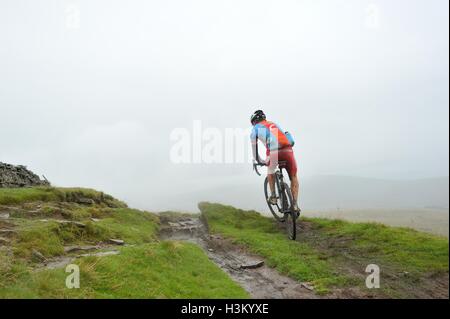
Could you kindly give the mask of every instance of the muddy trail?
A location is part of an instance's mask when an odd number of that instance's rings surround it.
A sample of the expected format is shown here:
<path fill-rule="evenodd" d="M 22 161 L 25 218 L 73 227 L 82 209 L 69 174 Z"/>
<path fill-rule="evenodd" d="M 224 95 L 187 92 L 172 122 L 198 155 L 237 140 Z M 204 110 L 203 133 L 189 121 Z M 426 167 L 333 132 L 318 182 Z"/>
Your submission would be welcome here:
<path fill-rule="evenodd" d="M 194 217 L 181 217 L 177 219 L 165 218 L 162 215 L 161 219 L 162 225 L 160 233 L 160 238 L 164 240 L 172 240 L 193 242 L 199 245 L 213 262 L 230 276 L 233 280 L 239 284 L 249 293 L 252 298 L 269 299 L 267 298 L 278 299 L 282 298 L 291 299 L 314 299 L 323 297 L 316 294 L 310 284 L 306 282 L 302 283 L 280 274 L 275 270 L 265 265 L 263 259 L 245 251 L 240 247 L 234 245 L 227 240 L 217 235 L 210 235 L 205 224 L 200 218 Z"/>
<path fill-rule="evenodd" d="M 326 258 L 331 258 L 335 261 L 336 272 L 347 275 L 356 282 L 346 287 L 335 287 L 325 295 L 316 294 L 313 286 L 307 282 L 300 282 L 281 274 L 276 270 L 265 265 L 263 258 L 248 252 L 242 247 L 218 235 L 210 234 L 206 224 L 201 217 L 187 215 L 174 217 L 160 215 L 161 224 L 160 239 L 167 240 L 189 241 L 198 244 L 215 264 L 227 273 L 233 280 L 239 284 L 254 298 L 316 299 L 320 298 L 353 299 L 393 298 L 386 293 L 386 289 L 396 292 L 395 298 L 448 298 L 448 272 L 441 274 L 424 274 L 419 278 L 413 277 L 406 271 L 402 271 L 383 262 L 383 282 L 386 287 L 385 290 L 370 290 L 361 288 L 365 282 L 367 274 L 365 270 L 366 266 L 377 260 L 352 250 L 347 244 L 350 238 L 339 237 L 322 239 L 310 223 L 305 221 L 298 225 L 297 231 L 303 235 L 297 241 L 312 245 Z"/>

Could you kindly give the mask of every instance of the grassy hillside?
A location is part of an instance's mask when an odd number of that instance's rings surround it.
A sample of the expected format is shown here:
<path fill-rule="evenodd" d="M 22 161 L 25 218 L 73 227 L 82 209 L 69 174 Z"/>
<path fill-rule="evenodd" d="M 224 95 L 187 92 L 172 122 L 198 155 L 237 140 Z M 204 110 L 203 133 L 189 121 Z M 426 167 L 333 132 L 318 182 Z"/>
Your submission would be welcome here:
<path fill-rule="evenodd" d="M 449 210 L 437 208 L 423 208 L 421 209 L 347 209 L 315 211 L 317 210 L 304 211 L 304 216 L 311 217 L 315 217 L 331 219 L 341 219 L 354 222 L 374 222 L 396 227 L 406 227 L 446 237 L 448 238 L 449 234 Z"/>
<path fill-rule="evenodd" d="M 373 223 L 354 223 L 316 218 L 302 219 L 300 225 L 299 240 L 290 242 L 284 233 L 271 218 L 264 217 L 253 211 L 244 211 L 228 206 L 206 203 L 201 203 L 199 207 L 209 226 L 211 232 L 222 234 L 236 243 L 246 246 L 249 250 L 266 258 L 267 263 L 280 271 L 300 281 L 311 281 L 319 293 L 326 293 L 335 288 L 356 287 L 364 293 L 369 291 L 365 286 L 365 267 L 369 264 L 376 264 L 381 268 L 382 288 L 374 293 L 380 296 L 399 297 L 422 297 L 421 293 L 433 293 L 431 283 L 436 279 L 439 286 L 441 280 L 447 280 L 448 290 L 448 256 L 449 248 L 447 239 L 404 228 L 396 228 Z"/>
<path fill-rule="evenodd" d="M 103 193 L 85 189 L 39 188 L 0 189 L 0 238 L 0 298 L 192 298 L 243 298 L 248 297 L 247 293 L 211 262 L 199 247 L 188 243 L 162 242 L 157 239 L 159 219 L 155 214 L 127 208 L 125 204 Z M 67 289 L 65 285 L 66 274 L 64 267 L 49 270 L 45 265 L 65 258 L 74 258 L 70 262 L 80 266 L 81 276 L 80 289 Z M 71 252 L 68 247 L 87 247 L 97 246 L 94 252 L 119 251 L 119 255 L 79 257 L 85 252 Z M 110 243 L 110 239 L 119 239 L 125 242 L 124 246 L 115 246 Z"/>
<path fill-rule="evenodd" d="M 200 247 L 189 242 L 163 241 L 157 238 L 162 223 L 169 221 L 176 222 L 188 215 L 170 212 L 160 215 L 128 208 L 125 204 L 108 195 L 93 190 L 66 188 L 27 188 L 23 189 L 0 189 L 0 298 L 248 298 L 249 294 L 211 261 Z M 308 282 L 316 293 L 339 297 L 384 297 L 411 298 L 448 297 L 448 239 L 404 228 L 390 227 L 374 223 L 356 223 L 318 218 L 302 218 L 297 242 L 288 240 L 284 230 L 271 218 L 265 217 L 254 211 L 246 211 L 218 204 L 201 203 L 199 207 L 211 233 L 221 234 L 225 238 L 264 258 L 267 264 L 282 273 L 300 282 Z M 368 290 L 365 286 L 367 264 L 377 264 L 381 270 L 381 289 Z M 66 276 L 65 267 L 68 263 L 79 265 L 81 272 L 80 289 L 68 289 L 65 285 Z"/>

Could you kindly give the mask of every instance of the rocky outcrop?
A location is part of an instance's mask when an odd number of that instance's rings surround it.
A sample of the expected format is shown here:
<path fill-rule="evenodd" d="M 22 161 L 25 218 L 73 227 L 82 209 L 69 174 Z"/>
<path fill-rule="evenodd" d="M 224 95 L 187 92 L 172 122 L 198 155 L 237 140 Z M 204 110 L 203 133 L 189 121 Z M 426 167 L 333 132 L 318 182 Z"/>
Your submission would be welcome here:
<path fill-rule="evenodd" d="M 0 162 L 0 188 L 14 188 L 21 187 L 44 186 L 48 186 L 51 184 L 46 180 L 41 180 L 37 175 L 30 171 L 24 166 L 21 165 L 17 166 Z"/>

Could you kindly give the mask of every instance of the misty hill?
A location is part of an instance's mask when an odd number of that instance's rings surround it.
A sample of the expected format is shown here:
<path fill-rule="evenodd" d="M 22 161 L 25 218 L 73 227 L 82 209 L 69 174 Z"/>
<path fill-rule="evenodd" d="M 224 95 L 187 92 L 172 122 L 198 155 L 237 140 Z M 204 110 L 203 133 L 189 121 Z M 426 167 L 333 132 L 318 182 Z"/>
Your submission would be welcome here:
<path fill-rule="evenodd" d="M 377 209 L 440 208 L 449 209 L 449 178 L 445 177 L 398 181 L 356 177 L 323 175 L 301 179 L 301 205 L 305 210 L 350 209 Z M 263 211 L 267 210 L 264 198 L 262 185 L 263 178 L 247 180 L 240 179 L 221 187 L 206 187 L 202 189 L 179 194 L 171 198 L 169 204 L 171 208 L 189 210 L 196 209 L 185 204 L 203 200 L 223 202 L 249 209 L 255 209 Z"/>
<path fill-rule="evenodd" d="M 404 181 L 386 180 L 354 177 L 338 176 L 319 176 L 305 181 L 304 186 L 304 195 L 305 205 L 314 208 L 393 208 L 449 208 L 449 177 L 432 178 Z"/>

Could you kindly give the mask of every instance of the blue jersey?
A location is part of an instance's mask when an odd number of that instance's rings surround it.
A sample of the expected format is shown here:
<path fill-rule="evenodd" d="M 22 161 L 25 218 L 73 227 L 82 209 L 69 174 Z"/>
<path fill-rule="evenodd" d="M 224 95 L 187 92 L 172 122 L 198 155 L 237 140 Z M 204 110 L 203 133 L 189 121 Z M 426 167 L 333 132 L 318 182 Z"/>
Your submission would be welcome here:
<path fill-rule="evenodd" d="M 250 137 L 252 144 L 256 144 L 258 139 L 266 146 L 267 150 L 271 151 L 275 151 L 288 146 L 292 146 L 292 143 L 281 128 L 276 124 L 272 122 L 264 120 L 254 125 L 252 132 Z"/>

